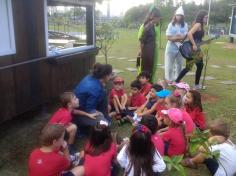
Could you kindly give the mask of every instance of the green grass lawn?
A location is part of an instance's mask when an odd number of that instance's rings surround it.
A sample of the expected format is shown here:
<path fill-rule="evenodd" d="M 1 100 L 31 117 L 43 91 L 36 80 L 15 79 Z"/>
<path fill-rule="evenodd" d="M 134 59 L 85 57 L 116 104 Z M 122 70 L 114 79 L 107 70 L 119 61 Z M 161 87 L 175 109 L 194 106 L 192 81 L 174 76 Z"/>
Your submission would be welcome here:
<path fill-rule="evenodd" d="M 234 130 L 236 126 L 236 95 L 234 91 L 236 89 L 236 85 L 225 85 L 218 83 L 223 80 L 229 80 L 236 81 L 236 77 L 235 75 L 236 69 L 226 67 L 225 65 L 236 65 L 236 49 L 224 49 L 225 43 L 215 43 L 215 40 L 211 45 L 209 64 L 207 70 L 207 75 L 217 78 L 216 80 L 212 80 L 206 81 L 207 89 L 201 92 L 205 94 L 209 95 L 207 101 L 204 102 L 204 110 L 206 113 L 208 122 L 209 120 L 217 118 L 221 118 L 231 123 L 232 126 L 231 131 L 233 141 L 236 142 L 236 130 Z M 50 114 L 44 115 L 37 113 L 31 118 L 17 119 L 0 126 L 0 154 L 1 152 L 0 161 L 0 176 L 22 176 L 27 175 L 27 159 L 31 150 L 38 144 L 37 139 L 38 139 L 39 131 L 47 121 Z M 135 72 L 130 72 L 125 69 L 128 67 L 135 67 L 135 62 L 127 62 L 128 59 L 136 59 L 139 45 L 137 38 L 137 30 L 119 30 L 120 33 L 119 38 L 115 43 L 109 55 L 118 58 L 124 57 L 129 58 L 125 60 L 109 59 L 109 63 L 113 65 L 113 68 L 119 69 L 125 71 L 119 75 L 125 78 L 125 86 L 129 92 L 129 84 L 137 76 Z M 120 128 L 116 123 L 112 125 L 112 130 L 116 131 L 123 137 L 129 136 L 132 128 L 130 124 L 126 124 Z M 194 176 L 209 176 L 208 172 L 204 166 L 202 166 L 197 170 L 193 170 L 187 169 L 187 175 Z M 187 76 L 183 79 L 191 84 L 192 86 L 194 78 L 193 76 Z M 158 78 L 162 80 L 164 71 L 162 68 L 158 68 Z M 76 144 L 80 150 L 83 145 L 84 140 L 79 139 Z M 159 63 L 163 64 L 163 59 L 164 49 L 161 49 Z M 166 44 L 165 36 L 162 36 L 162 47 L 165 48 L 165 42 Z M 97 57 L 97 62 L 105 62 L 104 57 Z M 212 64 L 221 66 L 221 68 L 217 69 L 210 67 Z M 222 38 L 216 41 L 219 42 L 227 42 L 227 38 Z M 57 106 L 53 105 L 49 112 L 53 112 Z"/>

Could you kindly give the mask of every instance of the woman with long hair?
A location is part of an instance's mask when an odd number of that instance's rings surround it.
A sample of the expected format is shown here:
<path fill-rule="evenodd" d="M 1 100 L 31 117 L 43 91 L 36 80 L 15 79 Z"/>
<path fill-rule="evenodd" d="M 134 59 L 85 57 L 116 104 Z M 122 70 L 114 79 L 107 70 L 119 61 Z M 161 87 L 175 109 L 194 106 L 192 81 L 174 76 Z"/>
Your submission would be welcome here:
<path fill-rule="evenodd" d="M 204 29 L 204 25 L 206 25 L 207 24 L 208 14 L 206 11 L 200 11 L 197 16 L 192 28 L 191 29 L 188 33 L 188 37 L 192 44 L 193 50 L 193 51 L 197 51 L 198 50 L 197 43 L 201 42 L 205 32 Z M 192 69 L 194 63 L 195 63 L 197 68 L 195 76 L 195 84 L 194 89 L 198 90 L 202 88 L 201 87 L 199 84 L 202 71 L 203 67 L 203 57 L 201 53 L 198 53 L 195 59 L 194 57 L 193 60 L 186 60 L 186 66 L 180 73 L 177 79 L 176 78 L 176 82 L 180 82 L 181 80 L 186 74 L 188 72 Z"/>
<path fill-rule="evenodd" d="M 145 71 L 150 73 L 151 75 L 151 82 L 154 82 L 155 80 L 154 76 L 155 77 L 157 61 L 157 45 L 156 43 L 158 35 L 157 32 L 156 26 L 158 26 L 161 18 L 160 10 L 153 6 L 150 10 L 145 20 L 143 25 L 140 27 L 139 32 L 139 36 L 138 36 L 140 43 L 140 50 L 141 64 L 141 68 L 140 72 Z"/>
<path fill-rule="evenodd" d="M 182 66 L 183 58 L 180 52 L 178 46 L 179 48 L 180 43 L 186 36 L 188 32 L 188 26 L 186 22 L 184 20 L 184 12 L 182 6 L 180 6 L 176 11 L 176 12 L 173 18 L 166 31 L 166 35 L 168 40 L 166 47 L 165 56 L 165 78 L 167 82 L 168 83 L 172 83 L 177 77 L 181 71 L 182 70 Z"/>
<path fill-rule="evenodd" d="M 117 156 L 117 159 L 121 167 L 125 168 L 125 175 L 128 176 L 153 176 L 157 175 L 165 170 L 166 166 L 161 156 L 157 150 L 155 148 L 154 144 L 152 143 L 151 136 L 151 132 L 146 126 L 142 125 L 138 125 L 138 126 L 134 128 L 128 144 L 124 146 Z"/>

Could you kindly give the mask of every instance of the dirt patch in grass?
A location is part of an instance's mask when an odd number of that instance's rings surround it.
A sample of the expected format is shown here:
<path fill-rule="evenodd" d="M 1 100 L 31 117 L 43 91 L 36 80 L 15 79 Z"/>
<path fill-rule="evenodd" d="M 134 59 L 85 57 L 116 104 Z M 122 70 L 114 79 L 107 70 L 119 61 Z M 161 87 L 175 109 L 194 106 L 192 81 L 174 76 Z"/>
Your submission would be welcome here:
<path fill-rule="evenodd" d="M 236 49 L 236 44 L 232 43 L 224 43 L 223 48 L 228 49 Z"/>
<path fill-rule="evenodd" d="M 202 102 L 207 103 L 216 103 L 214 102 L 218 101 L 219 98 L 215 96 L 210 95 L 205 93 L 201 93 Z"/>

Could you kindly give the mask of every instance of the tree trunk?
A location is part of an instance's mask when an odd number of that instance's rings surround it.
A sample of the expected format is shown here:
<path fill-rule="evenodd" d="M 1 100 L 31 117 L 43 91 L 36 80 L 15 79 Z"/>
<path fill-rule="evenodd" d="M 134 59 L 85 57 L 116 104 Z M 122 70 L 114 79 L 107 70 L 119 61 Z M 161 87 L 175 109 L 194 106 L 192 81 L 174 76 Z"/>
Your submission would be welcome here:
<path fill-rule="evenodd" d="M 108 53 L 106 48 L 105 50 L 105 62 L 107 65 L 108 61 Z"/>

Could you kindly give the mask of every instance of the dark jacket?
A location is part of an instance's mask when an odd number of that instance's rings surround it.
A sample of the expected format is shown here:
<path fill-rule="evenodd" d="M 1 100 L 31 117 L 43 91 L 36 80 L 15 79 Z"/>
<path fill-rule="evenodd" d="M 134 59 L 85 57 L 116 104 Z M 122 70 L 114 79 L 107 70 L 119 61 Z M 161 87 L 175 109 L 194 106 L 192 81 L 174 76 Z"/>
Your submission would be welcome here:
<path fill-rule="evenodd" d="M 76 87 L 74 91 L 75 94 L 78 99 L 79 99 L 80 109 L 89 113 L 93 113 L 96 111 L 97 107 L 102 101 L 104 98 L 106 93 L 102 84 L 99 80 L 95 78 L 91 75 L 88 75 L 81 80 L 81 81 Z"/>

